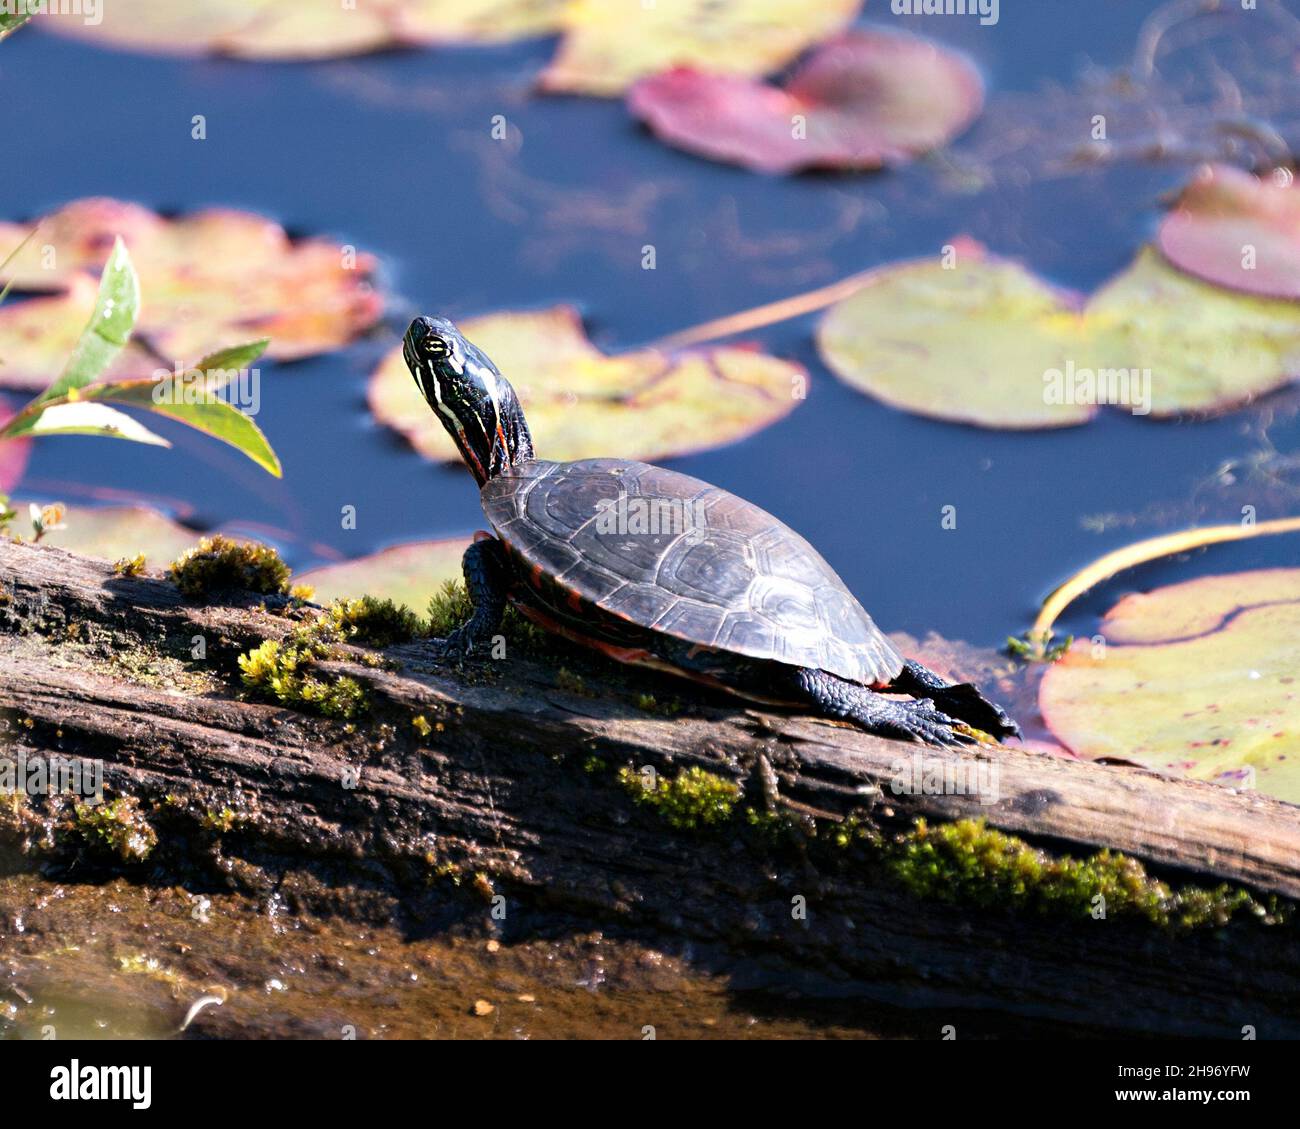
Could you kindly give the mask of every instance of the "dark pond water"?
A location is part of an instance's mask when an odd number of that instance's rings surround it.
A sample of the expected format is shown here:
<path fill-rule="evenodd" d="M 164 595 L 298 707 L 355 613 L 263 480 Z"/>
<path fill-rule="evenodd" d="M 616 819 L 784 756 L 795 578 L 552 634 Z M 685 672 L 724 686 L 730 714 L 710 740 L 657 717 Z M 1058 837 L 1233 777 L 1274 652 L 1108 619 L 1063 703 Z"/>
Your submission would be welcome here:
<path fill-rule="evenodd" d="M 1128 164 L 1080 177 L 999 176 L 995 185 L 964 193 L 945 186 L 942 162 L 925 161 L 894 174 L 773 179 L 701 161 L 661 146 L 632 123 L 618 101 L 533 96 L 530 83 L 553 49 L 548 41 L 497 49 L 402 52 L 306 66 L 170 59 L 113 53 L 31 32 L 4 44 L 0 73 L 12 110 L 3 116 L 0 185 L 9 218 L 31 217 L 72 198 L 103 193 L 167 211 L 226 204 L 274 216 L 294 232 L 327 234 L 379 255 L 391 301 L 387 324 L 348 350 L 301 363 L 265 366 L 259 422 L 284 460 L 285 478 L 275 482 L 228 449 L 172 426 L 173 452 L 89 439 L 49 439 L 38 445 L 23 492 L 68 501 L 150 498 L 198 528 L 234 522 L 275 540 L 297 568 L 407 540 L 468 532 L 481 524 L 474 489 L 459 470 L 431 467 L 370 418 L 363 402 L 365 376 L 413 312 L 441 311 L 457 317 L 503 308 L 577 303 L 597 344 L 613 351 L 899 258 L 931 254 L 956 233 L 968 233 L 1069 287 L 1089 289 L 1123 266 L 1155 226 L 1161 198 L 1187 176 L 1181 164 Z M 1112 414 L 1090 426 L 1057 433 L 999 434 L 914 418 L 877 404 L 839 383 L 817 362 L 806 317 L 750 335 L 813 371 L 811 396 L 791 417 L 743 443 L 674 461 L 675 467 L 729 487 L 788 520 L 818 545 L 885 627 L 994 643 L 1025 626 L 1039 597 L 1076 568 L 1118 544 L 1196 521 L 1238 520 L 1242 503 L 1257 504 L 1261 517 L 1286 510 L 1289 499 L 1247 486 L 1226 492 L 1202 485 L 1222 462 L 1258 448 L 1259 409 L 1210 422 L 1162 425 Z M 1086 65 L 1123 66 L 1151 4 L 1107 2 L 1019 4 L 991 29 L 957 17 L 906 19 L 877 15 L 968 51 L 984 70 L 993 98 L 1071 82 Z M 1120 583 L 1138 586 L 1289 559 L 1295 549 L 1280 537 L 1142 570 Z M 502 112 L 523 137 L 515 156 L 487 138 L 492 115 Z M 1279 449 L 1295 445 L 1294 414 L 1264 406 Z M 1117 585 L 1076 609 L 1072 626 L 1086 629 L 1121 589 Z M 656 245 L 658 270 L 640 270 L 640 248 Z M 207 140 L 190 139 L 191 115 L 207 116 Z M 357 506 L 357 530 L 339 528 L 343 504 Z M 941 530 L 940 510 L 957 506 L 958 529 Z M 991 117 L 964 143 L 977 144 L 999 126 Z M 1113 515 L 1099 534 L 1094 517 Z"/>

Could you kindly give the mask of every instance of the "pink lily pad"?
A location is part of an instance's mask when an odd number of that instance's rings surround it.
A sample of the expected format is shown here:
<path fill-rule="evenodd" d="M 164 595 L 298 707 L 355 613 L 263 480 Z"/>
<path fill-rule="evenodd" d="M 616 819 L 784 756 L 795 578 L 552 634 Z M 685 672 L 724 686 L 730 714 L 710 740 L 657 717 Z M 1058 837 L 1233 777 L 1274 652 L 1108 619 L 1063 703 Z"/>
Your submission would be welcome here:
<path fill-rule="evenodd" d="M 983 83 L 973 65 L 963 57 L 918 37 L 872 30 L 847 32 L 816 50 L 782 89 L 735 74 L 712 73 L 680 67 L 641 80 L 629 91 L 628 108 L 666 142 L 702 156 L 770 173 L 790 173 L 809 168 L 866 169 L 901 163 L 947 142 L 967 127 L 983 106 Z"/>
<path fill-rule="evenodd" d="M 0 282 L 12 280 L 15 289 L 49 291 L 73 288 L 78 274 L 98 275 L 118 234 L 126 242 L 140 279 L 142 302 L 135 333 L 169 361 L 191 362 L 217 348 L 259 337 L 272 338 L 265 356 L 276 359 L 302 358 L 341 347 L 379 320 L 383 301 L 370 283 L 374 257 L 323 239 L 291 240 L 280 225 L 260 215 L 228 209 L 209 210 L 167 219 L 135 204 L 112 199 L 94 198 L 75 201 L 40 219 L 37 233 L 0 274 Z M 18 245 L 33 225 L 0 223 L 0 252 Z M 52 304 L 48 334 L 60 333 L 60 318 L 78 320 L 75 310 L 56 318 Z M 84 318 L 70 330 L 75 334 L 84 326 Z"/>
<path fill-rule="evenodd" d="M 0 492 L 8 492 L 20 481 L 26 469 L 30 453 L 31 439 L 7 439 L 0 441 Z M 13 413 L 0 406 L 0 428 L 12 417 Z"/>
<path fill-rule="evenodd" d="M 1228 289 L 1274 298 L 1300 300 L 1300 192 L 1289 173 L 1262 180 L 1231 166 L 1204 166 L 1184 190 L 1174 210 L 1163 220 L 1157 240 L 1161 251 L 1178 269 Z"/>

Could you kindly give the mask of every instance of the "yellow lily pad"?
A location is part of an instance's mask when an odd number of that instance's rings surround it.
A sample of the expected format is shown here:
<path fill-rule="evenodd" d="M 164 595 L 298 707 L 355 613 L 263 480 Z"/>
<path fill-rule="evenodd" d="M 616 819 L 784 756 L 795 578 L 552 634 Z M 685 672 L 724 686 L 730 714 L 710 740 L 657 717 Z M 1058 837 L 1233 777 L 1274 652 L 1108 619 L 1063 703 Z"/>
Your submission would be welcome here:
<path fill-rule="evenodd" d="M 40 25 L 64 35 L 142 52 L 189 55 L 210 53 L 256 59 L 317 59 L 364 53 L 397 46 L 442 43 L 487 43 L 551 34 L 559 29 L 565 0 L 363 0 L 350 5 L 338 0 L 201 0 L 118 0 L 103 5 L 102 22 L 91 26 L 77 13 L 47 15 Z"/>
<path fill-rule="evenodd" d="M 1086 331 L 1075 300 L 1044 282 L 1019 264 L 994 257 L 973 240 L 954 240 L 952 255 L 888 266 L 874 273 L 859 290 L 830 309 L 817 328 L 817 347 L 828 367 L 852 386 L 900 409 L 935 418 L 995 428 L 1022 429 L 1062 427 L 1088 422 L 1097 410 L 1093 404 L 1051 403 L 1045 393 L 1044 372 L 1064 369 L 1069 359 L 1086 354 Z"/>
<path fill-rule="evenodd" d="M 314 601 L 322 603 L 341 598 L 358 598 L 369 595 L 379 599 L 391 599 L 423 615 L 431 596 L 438 592 L 447 580 L 462 580 L 461 558 L 471 541 L 467 538 L 452 538 L 399 545 L 369 556 L 315 568 L 294 576 L 294 583 L 309 585 L 315 589 Z"/>
<path fill-rule="evenodd" d="M 893 406 L 933 418 L 1003 429 L 1049 428 L 1085 423 L 1104 405 L 1153 417 L 1212 414 L 1237 408 L 1300 377 L 1300 305 L 1228 291 L 1182 274 L 1149 247 L 1083 305 L 1016 263 L 994 257 L 971 240 L 955 240 L 949 256 L 888 266 L 872 273 L 861 288 L 831 308 L 818 327 L 817 342 L 821 358 L 847 383 Z"/>
<path fill-rule="evenodd" d="M 1132 265 L 1094 295 L 1085 312 L 1097 335 L 1109 341 L 1111 366 L 1150 369 L 1150 414 L 1155 417 L 1213 414 L 1237 408 L 1300 377 L 1300 304 L 1239 293 L 1198 280 L 1175 269 L 1151 247 L 1142 250 Z"/>
<path fill-rule="evenodd" d="M 862 0 L 656 0 L 652 3 L 612 3 L 607 0 L 575 0 L 564 13 L 565 37 L 556 56 L 541 78 L 547 90 L 608 96 L 618 95 L 641 77 L 678 66 L 695 66 L 715 73 L 761 76 L 785 66 L 810 46 L 840 30 L 856 16 Z"/>
<path fill-rule="evenodd" d="M 145 506 L 118 506 L 96 507 L 70 505 L 65 507 L 62 527 L 44 535 L 41 541 L 70 551 L 115 561 L 145 553 L 149 569 L 160 570 L 199 540 L 201 535 L 179 524 L 158 511 Z M 16 502 L 12 506 L 20 513 L 15 527 L 23 529 L 27 502 Z"/>
<path fill-rule="evenodd" d="M 608 357 L 590 344 L 576 310 L 560 305 L 543 311 L 501 313 L 462 321 L 459 329 L 491 357 L 519 394 L 539 457 L 566 461 L 607 455 L 652 461 L 733 442 L 774 422 L 792 411 L 806 392 L 807 372 L 800 366 L 745 347 L 722 347 L 669 355 L 649 348 Z M 402 433 L 423 456 L 440 461 L 459 461 L 459 453 L 417 389 L 398 347 L 388 354 L 372 376 L 367 394 L 374 417 Z"/>
<path fill-rule="evenodd" d="M 127 244 L 140 279 L 142 301 L 135 332 L 170 361 L 192 362 L 214 348 L 263 336 L 272 338 L 266 356 L 278 359 L 299 358 L 341 347 L 379 319 L 383 302 L 370 284 L 374 258 L 321 239 L 291 241 L 279 224 L 251 213 L 217 208 L 168 220 L 134 204 L 103 198 L 74 201 L 40 220 L 37 234 L 0 273 L 0 281 L 11 281 L 18 290 L 74 289 L 77 273 L 98 275 L 119 233 Z M 16 246 L 30 229 L 30 225 L 0 223 L 0 248 Z M 50 333 L 64 332 L 55 323 L 56 305 L 50 305 Z M 71 331 L 84 327 L 84 318 Z"/>
<path fill-rule="evenodd" d="M 98 288 L 96 281 L 87 274 L 71 275 L 69 287 L 64 293 L 37 297 L 18 302 L 8 301 L 0 310 L 0 386 L 35 391 L 45 389 L 62 371 L 94 309 Z M 128 342 L 97 379 L 103 381 L 150 375 L 159 364 L 158 360 L 134 342 Z"/>
<path fill-rule="evenodd" d="M 1069 749 L 1086 758 L 1115 757 L 1168 773 L 1258 789 L 1288 802 L 1300 803 L 1300 569 L 1269 569 L 1206 577 L 1123 598 L 1106 616 L 1100 627 L 1104 650 L 1083 639 L 1045 673 L 1040 689 L 1040 706 L 1049 728 Z"/>

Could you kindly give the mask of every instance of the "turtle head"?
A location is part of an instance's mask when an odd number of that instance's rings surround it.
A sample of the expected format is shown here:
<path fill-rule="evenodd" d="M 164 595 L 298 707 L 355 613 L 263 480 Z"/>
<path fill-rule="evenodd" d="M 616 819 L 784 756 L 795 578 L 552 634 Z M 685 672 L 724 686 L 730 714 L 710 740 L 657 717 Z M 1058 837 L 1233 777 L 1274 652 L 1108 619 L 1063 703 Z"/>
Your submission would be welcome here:
<path fill-rule="evenodd" d="M 509 466 L 533 456 L 531 438 L 516 392 L 487 356 L 461 334 L 449 319 L 419 316 L 410 323 L 403 340 L 403 354 L 417 386 L 450 435 L 480 486 Z"/>

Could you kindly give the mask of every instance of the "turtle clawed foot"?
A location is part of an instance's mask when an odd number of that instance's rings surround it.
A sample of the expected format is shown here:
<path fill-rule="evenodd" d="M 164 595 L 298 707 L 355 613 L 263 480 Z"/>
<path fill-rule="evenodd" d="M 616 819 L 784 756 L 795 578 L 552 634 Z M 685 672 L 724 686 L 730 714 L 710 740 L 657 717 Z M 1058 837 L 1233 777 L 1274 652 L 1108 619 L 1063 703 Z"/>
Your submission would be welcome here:
<path fill-rule="evenodd" d="M 960 683 L 947 688 L 935 696 L 942 708 L 967 724 L 986 733 L 1000 741 L 1008 737 L 1021 738 L 1020 727 L 1001 706 L 985 698 L 976 686 L 970 683 Z"/>
<path fill-rule="evenodd" d="M 456 661 L 471 657 L 475 654 L 474 642 L 470 633 L 458 627 L 444 638 L 431 638 L 425 641 L 424 647 L 432 658 L 444 661 Z"/>
<path fill-rule="evenodd" d="M 896 703 L 887 722 L 890 736 L 896 736 L 922 743 L 950 747 L 956 747 L 979 743 L 978 738 L 961 722 L 938 709 L 933 700 L 928 698 Z"/>

